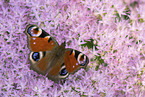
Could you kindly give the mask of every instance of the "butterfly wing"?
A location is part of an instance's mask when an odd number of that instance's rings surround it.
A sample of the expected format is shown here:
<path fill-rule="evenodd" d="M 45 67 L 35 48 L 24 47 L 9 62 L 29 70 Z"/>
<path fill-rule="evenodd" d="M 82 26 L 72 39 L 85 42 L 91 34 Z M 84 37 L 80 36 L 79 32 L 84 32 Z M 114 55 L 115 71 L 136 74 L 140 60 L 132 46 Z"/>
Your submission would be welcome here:
<path fill-rule="evenodd" d="M 45 51 L 35 52 L 31 52 L 30 54 L 30 58 L 29 58 L 31 62 L 31 68 L 35 71 L 40 74 L 47 75 L 47 77 L 51 79 L 52 80 L 58 80 L 62 78 L 66 78 L 69 74 L 66 69 L 65 65 L 64 64 L 65 46 L 65 45 L 62 45 L 50 51 Z"/>
<path fill-rule="evenodd" d="M 45 51 L 49 51 L 53 49 L 54 49 L 59 46 L 56 40 L 47 33 L 42 29 L 34 25 L 28 25 L 26 28 L 25 33 L 26 33 L 28 37 L 27 41 L 28 39 L 28 47 L 34 52 Z"/>
<path fill-rule="evenodd" d="M 47 75 L 51 79 L 55 80 L 60 78 L 61 77 L 59 73 L 64 67 L 63 62 L 64 64 L 63 55 L 64 57 L 65 48 L 64 46 L 62 47 L 59 46 L 56 40 L 47 33 L 42 29 L 34 25 L 28 25 L 26 28 L 25 32 L 27 35 L 28 47 L 29 47 L 31 51 L 29 55 L 29 59 L 31 64 L 31 69 L 32 69 L 38 73 L 43 75 Z M 67 73 L 66 74 L 67 76 Z"/>
<path fill-rule="evenodd" d="M 88 57 L 84 54 L 76 50 L 70 49 L 66 49 L 64 59 L 64 63 L 66 67 L 67 72 L 72 73 L 73 73 L 83 67 L 84 69 L 86 67 L 89 62 L 89 61 Z"/>

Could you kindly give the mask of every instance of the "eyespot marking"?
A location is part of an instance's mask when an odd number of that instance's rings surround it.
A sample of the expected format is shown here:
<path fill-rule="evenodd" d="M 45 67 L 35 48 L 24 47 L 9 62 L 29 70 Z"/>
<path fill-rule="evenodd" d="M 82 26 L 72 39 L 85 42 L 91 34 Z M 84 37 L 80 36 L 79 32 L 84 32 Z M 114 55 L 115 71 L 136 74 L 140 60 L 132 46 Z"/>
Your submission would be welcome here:
<path fill-rule="evenodd" d="M 82 61 L 83 61 L 85 56 L 84 55 L 84 54 L 80 56 L 79 60 Z"/>
<path fill-rule="evenodd" d="M 80 66 L 84 66 L 86 64 L 87 60 L 87 57 L 83 54 L 81 53 L 79 54 L 77 59 L 80 65 Z"/>
<path fill-rule="evenodd" d="M 31 36 L 37 36 L 37 37 L 41 35 L 42 33 L 42 29 L 39 28 L 35 26 L 30 26 L 28 29 L 28 34 Z"/>
<path fill-rule="evenodd" d="M 39 28 L 37 27 L 32 29 L 32 33 L 37 34 L 38 34 L 39 30 Z"/>
<path fill-rule="evenodd" d="M 39 61 L 40 57 L 40 54 L 38 52 L 34 52 L 32 55 L 33 60 L 35 61 Z"/>
<path fill-rule="evenodd" d="M 64 63 L 63 63 L 59 73 L 59 78 L 66 78 L 69 74 L 67 71 L 65 66 Z"/>
<path fill-rule="evenodd" d="M 45 56 L 45 52 L 31 52 L 29 56 L 30 61 L 33 63 L 37 62 L 38 61 L 44 57 Z"/>

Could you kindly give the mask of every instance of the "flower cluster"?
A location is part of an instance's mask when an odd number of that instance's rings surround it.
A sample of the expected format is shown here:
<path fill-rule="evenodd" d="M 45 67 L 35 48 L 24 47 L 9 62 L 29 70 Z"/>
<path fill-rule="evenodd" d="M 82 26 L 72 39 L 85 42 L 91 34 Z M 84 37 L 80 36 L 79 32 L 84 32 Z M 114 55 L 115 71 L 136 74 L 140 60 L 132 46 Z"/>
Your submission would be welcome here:
<path fill-rule="evenodd" d="M 145 93 L 145 21 L 145 4 L 144 0 L 1 0 L 0 5 L 0 96 L 4 97 L 11 96 L 27 96 L 31 97 L 36 96 L 42 97 L 47 96 L 52 97 L 50 96 L 57 97 L 57 96 L 64 97 L 77 97 L 81 96 L 94 97 L 130 97 L 128 96 L 142 97 Z M 69 76 L 66 80 L 56 83 L 30 69 L 30 63 L 28 59 L 30 50 L 27 47 L 27 37 L 24 33 L 25 29 L 28 24 L 33 24 L 37 25 L 45 30 L 61 44 L 65 40 L 67 48 L 71 47 L 72 48 L 80 51 L 87 55 L 90 61 L 86 69 L 87 70 L 81 69 L 77 72 Z"/>

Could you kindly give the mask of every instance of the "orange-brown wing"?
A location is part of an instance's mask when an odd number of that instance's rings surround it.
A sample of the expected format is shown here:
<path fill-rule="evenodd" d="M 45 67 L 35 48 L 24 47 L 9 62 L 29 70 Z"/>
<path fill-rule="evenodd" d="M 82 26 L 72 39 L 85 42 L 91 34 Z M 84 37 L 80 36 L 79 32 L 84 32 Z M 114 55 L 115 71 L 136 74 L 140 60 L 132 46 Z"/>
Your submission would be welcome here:
<path fill-rule="evenodd" d="M 28 47 L 34 52 L 44 51 L 48 51 L 53 49 L 57 47 L 58 47 L 58 45 L 57 41 L 42 29 L 34 25 L 28 25 L 26 28 L 25 33 L 27 34 L 28 38 Z"/>
<path fill-rule="evenodd" d="M 70 49 L 66 49 L 65 55 L 64 58 L 64 63 L 66 67 L 67 72 L 72 73 L 83 67 L 86 67 L 89 62 L 88 57 L 80 52 L 76 50 Z"/>
<path fill-rule="evenodd" d="M 62 78 L 66 78 L 69 74 L 66 69 L 66 67 L 65 67 L 63 58 L 64 58 L 63 56 L 59 55 L 55 56 L 57 55 L 53 52 L 45 51 L 42 52 L 42 51 L 38 52 L 31 52 L 30 55 L 29 60 L 30 58 L 31 64 L 31 69 L 32 69 L 38 73 L 44 75 L 48 75 L 46 76 L 52 80 L 58 80 Z"/>

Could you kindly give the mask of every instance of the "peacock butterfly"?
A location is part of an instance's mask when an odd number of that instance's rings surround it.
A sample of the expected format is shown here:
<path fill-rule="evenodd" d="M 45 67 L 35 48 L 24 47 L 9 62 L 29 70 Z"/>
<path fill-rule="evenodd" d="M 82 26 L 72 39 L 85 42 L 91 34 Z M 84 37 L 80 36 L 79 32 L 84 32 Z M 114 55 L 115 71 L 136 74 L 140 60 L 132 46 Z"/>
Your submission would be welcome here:
<path fill-rule="evenodd" d="M 31 69 L 32 69 L 38 73 L 43 75 L 47 75 L 48 78 L 52 80 L 58 80 L 64 78 L 66 78 L 70 73 L 74 73 L 75 72 L 81 68 L 85 68 L 89 62 L 89 60 L 87 56 L 79 51 L 69 48 L 65 48 L 65 42 L 60 45 L 57 42 L 57 41 L 42 29 L 35 25 L 28 25 L 26 28 L 25 32 L 27 36 L 28 47 L 31 51 L 29 55 L 29 59 L 31 64 Z"/>

